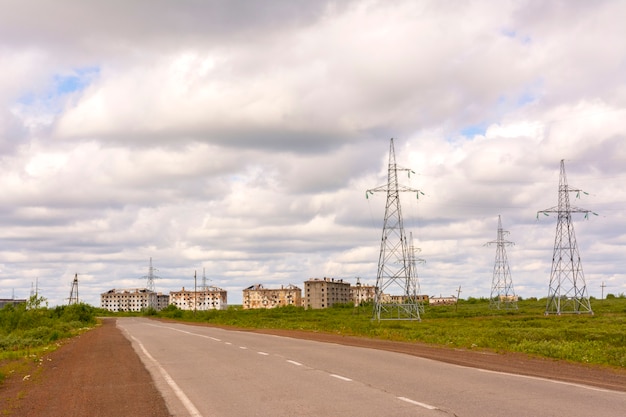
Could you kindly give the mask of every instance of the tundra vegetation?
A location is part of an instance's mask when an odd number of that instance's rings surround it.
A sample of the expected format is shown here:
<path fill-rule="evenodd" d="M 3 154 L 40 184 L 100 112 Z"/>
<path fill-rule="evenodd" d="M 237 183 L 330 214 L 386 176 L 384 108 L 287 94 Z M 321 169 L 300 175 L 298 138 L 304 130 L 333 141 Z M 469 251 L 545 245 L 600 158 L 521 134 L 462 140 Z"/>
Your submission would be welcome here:
<path fill-rule="evenodd" d="M 4 380 L 6 375 L 26 366 L 28 362 L 40 362 L 42 354 L 55 349 L 61 340 L 74 336 L 96 324 L 96 309 L 86 304 L 76 304 L 68 306 L 47 307 L 45 298 L 33 296 L 24 303 L 15 305 L 9 304 L 0 309 L 0 382 Z"/>
<path fill-rule="evenodd" d="M 309 310 L 299 307 L 284 307 L 271 309 L 245 310 L 238 306 L 219 311 L 182 311 L 171 305 L 159 312 L 146 310 L 143 315 L 252 329 L 288 329 L 329 333 L 399 341 L 426 343 L 451 348 L 520 352 L 532 355 L 576 362 L 622 368 L 626 368 L 626 295 L 608 295 L 605 300 L 590 299 L 594 314 L 568 314 L 544 316 L 546 299 L 530 299 L 518 301 L 518 310 L 494 310 L 489 308 L 489 300 L 472 298 L 459 301 L 458 305 L 440 306 L 426 306 L 421 321 L 372 321 L 372 304 L 355 307 L 351 304 L 340 305 L 329 309 Z"/>

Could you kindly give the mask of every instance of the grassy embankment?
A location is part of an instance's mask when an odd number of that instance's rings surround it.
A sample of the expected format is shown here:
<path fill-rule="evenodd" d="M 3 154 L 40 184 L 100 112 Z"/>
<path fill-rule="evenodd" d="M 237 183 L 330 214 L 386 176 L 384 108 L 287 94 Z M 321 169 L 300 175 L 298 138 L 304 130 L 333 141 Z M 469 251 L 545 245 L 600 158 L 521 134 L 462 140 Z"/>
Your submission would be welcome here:
<path fill-rule="evenodd" d="M 545 316 L 545 300 L 525 300 L 518 303 L 519 310 L 490 310 L 488 300 L 482 299 L 461 300 L 458 306 L 427 306 L 421 322 L 413 321 L 372 321 L 372 306 L 343 306 L 320 310 L 307 310 L 291 307 L 268 310 L 243 310 L 232 307 L 224 311 L 181 311 L 171 306 L 164 311 L 145 314 L 188 321 L 194 321 L 245 328 L 274 328 L 304 330 L 383 339 L 429 343 L 448 347 L 470 349 L 487 349 L 500 352 L 510 351 L 576 362 L 626 368 L 626 297 L 608 297 L 604 300 L 591 300 L 595 315 L 583 314 L 569 314 Z"/>
<path fill-rule="evenodd" d="M 71 337 L 96 324 L 96 309 L 86 304 L 80 304 L 50 308 L 40 306 L 46 300 L 32 297 L 26 304 L 8 305 L 0 310 L 0 383 L 4 380 L 5 376 L 28 366 L 28 362 L 39 362 L 43 353 L 56 349 L 59 340 Z"/>

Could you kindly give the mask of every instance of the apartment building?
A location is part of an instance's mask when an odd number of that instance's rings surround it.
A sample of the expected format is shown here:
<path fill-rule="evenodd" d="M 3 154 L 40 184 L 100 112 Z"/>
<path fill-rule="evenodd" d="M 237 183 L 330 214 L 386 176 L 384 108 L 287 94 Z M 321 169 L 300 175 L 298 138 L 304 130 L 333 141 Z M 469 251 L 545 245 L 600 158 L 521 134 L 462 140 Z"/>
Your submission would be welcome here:
<path fill-rule="evenodd" d="M 136 288 L 132 289 L 113 289 L 101 294 L 101 308 L 114 312 L 122 311 L 139 312 L 151 305 L 157 310 L 161 310 L 167 306 L 169 302 L 169 295 L 160 293 L 156 293 L 144 288 Z"/>
<path fill-rule="evenodd" d="M 183 310 L 195 310 L 199 311 L 208 310 L 225 310 L 227 307 L 227 291 L 217 287 L 208 287 L 205 289 L 195 291 L 191 290 L 187 290 L 183 287 L 181 291 L 171 291 L 170 294 L 169 303 Z"/>
<path fill-rule="evenodd" d="M 328 278 L 313 278 L 304 282 L 305 288 L 305 295 L 304 306 L 308 309 L 318 309 L 330 307 L 338 303 L 348 303 L 351 301 L 350 284 L 340 279 Z"/>
<path fill-rule="evenodd" d="M 266 288 L 261 284 L 255 284 L 243 290 L 243 309 L 269 309 L 277 307 L 281 307 L 290 305 L 297 306 L 302 306 L 302 290 L 297 286 L 290 284 L 285 287 L 275 288 L 277 289 Z"/>

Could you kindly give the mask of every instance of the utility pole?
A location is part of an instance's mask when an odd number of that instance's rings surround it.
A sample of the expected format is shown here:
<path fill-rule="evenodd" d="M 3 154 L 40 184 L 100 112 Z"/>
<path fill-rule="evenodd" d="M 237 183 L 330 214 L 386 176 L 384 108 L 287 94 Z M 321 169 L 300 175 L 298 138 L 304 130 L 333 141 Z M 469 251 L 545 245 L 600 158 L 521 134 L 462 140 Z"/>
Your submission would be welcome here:
<path fill-rule="evenodd" d="M 606 286 L 604 282 L 604 280 L 601 285 L 602 292 L 601 299 L 602 301 L 604 298 L 604 289 Z"/>
<path fill-rule="evenodd" d="M 461 285 L 459 285 L 459 287 L 457 291 L 457 295 L 455 307 L 455 311 L 458 311 L 458 304 L 460 297 L 461 289 Z"/>
<path fill-rule="evenodd" d="M 505 309 L 517 309 L 517 297 L 515 294 L 506 252 L 506 246 L 514 245 L 515 243 L 505 240 L 505 236 L 510 233 L 502 229 L 501 217 L 499 214 L 498 219 L 497 240 L 484 244 L 487 246 L 494 244 L 496 245 L 496 254 L 494 266 L 490 299 L 490 308 L 500 309 L 501 303 Z"/>
<path fill-rule="evenodd" d="M 196 315 L 197 299 L 197 283 L 196 270 L 194 270 L 194 316 Z"/>
<path fill-rule="evenodd" d="M 412 271 L 409 247 L 404 229 L 400 200 L 400 192 L 413 192 L 419 197 L 421 191 L 398 184 L 398 171 L 406 171 L 410 177 L 411 170 L 397 166 L 395 156 L 393 137 L 390 141 L 388 171 L 388 183 L 366 191 L 366 199 L 375 192 L 385 192 L 387 196 L 385 215 L 380 248 L 375 294 L 373 318 L 379 320 L 420 320 L 420 310 L 417 300 L 417 276 Z M 398 295 L 396 303 L 391 299 L 391 295 Z"/>
<path fill-rule="evenodd" d="M 572 213 L 584 213 L 587 219 L 590 213 L 598 215 L 590 210 L 570 206 L 569 193 L 574 191 L 578 198 L 583 190 L 570 188 L 567 183 L 564 160 L 560 160 L 560 173 L 558 197 L 558 206 L 537 212 L 537 218 L 540 212 L 547 216 L 551 213 L 557 213 L 557 224 L 548 295 L 545 315 L 554 314 L 559 315 L 563 313 L 574 313 L 578 314 L 585 313 L 593 314 L 588 296 L 582 267 L 571 217 Z"/>

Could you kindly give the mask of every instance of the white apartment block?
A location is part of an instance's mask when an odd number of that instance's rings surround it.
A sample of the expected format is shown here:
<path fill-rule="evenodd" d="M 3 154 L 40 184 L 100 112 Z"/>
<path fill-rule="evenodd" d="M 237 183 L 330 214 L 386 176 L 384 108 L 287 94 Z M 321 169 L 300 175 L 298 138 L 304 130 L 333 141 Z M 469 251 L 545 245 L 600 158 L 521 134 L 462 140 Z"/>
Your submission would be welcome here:
<path fill-rule="evenodd" d="M 169 296 L 166 294 L 152 292 L 145 288 L 137 288 L 133 289 L 113 289 L 101 294 L 101 308 L 114 312 L 128 311 L 131 312 L 139 312 L 146 308 L 151 304 L 156 310 L 160 310 L 166 307 L 169 302 Z"/>
<path fill-rule="evenodd" d="M 291 305 L 300 307 L 302 304 L 302 290 L 296 286 L 290 285 L 276 289 L 265 288 L 262 284 L 256 284 L 243 290 L 243 309 L 268 309 Z"/>
<path fill-rule="evenodd" d="M 216 287 L 209 287 L 206 289 L 195 291 L 187 290 L 183 287 L 181 291 L 174 291 L 170 292 L 170 296 L 169 303 L 182 310 L 195 310 L 199 311 L 208 310 L 225 310 L 227 307 L 227 291 Z"/>

